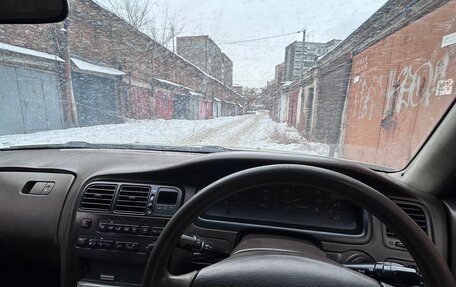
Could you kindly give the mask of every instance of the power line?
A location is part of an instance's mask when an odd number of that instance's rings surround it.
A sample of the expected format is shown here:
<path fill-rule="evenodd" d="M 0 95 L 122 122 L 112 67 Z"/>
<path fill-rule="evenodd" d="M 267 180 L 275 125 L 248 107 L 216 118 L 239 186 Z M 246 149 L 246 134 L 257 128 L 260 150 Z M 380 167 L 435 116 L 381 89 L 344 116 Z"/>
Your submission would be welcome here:
<path fill-rule="evenodd" d="M 220 45 L 236 44 L 241 43 L 250 42 L 263 40 L 280 37 L 292 35 L 302 33 L 302 30 L 300 31 L 290 33 L 275 35 L 271 36 L 267 36 L 259 38 L 248 39 L 236 41 L 222 43 L 218 44 Z"/>

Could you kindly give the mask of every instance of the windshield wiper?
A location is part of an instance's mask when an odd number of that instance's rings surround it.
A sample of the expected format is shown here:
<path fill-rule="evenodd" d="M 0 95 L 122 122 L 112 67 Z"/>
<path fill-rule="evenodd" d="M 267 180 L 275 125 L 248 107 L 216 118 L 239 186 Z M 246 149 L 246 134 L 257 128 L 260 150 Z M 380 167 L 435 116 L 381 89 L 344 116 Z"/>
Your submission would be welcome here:
<path fill-rule="evenodd" d="M 203 153 L 214 153 L 218 152 L 233 151 L 230 149 L 219 146 L 214 145 L 192 146 L 184 146 L 162 145 L 133 144 L 107 144 L 103 143 L 101 144 L 85 142 L 86 141 L 69 141 L 69 142 L 58 144 L 48 144 L 26 145 L 19 145 L 1 148 L 0 150 L 11 150 L 34 149 L 122 149 L 139 150 L 162 151 L 190 152 Z"/>

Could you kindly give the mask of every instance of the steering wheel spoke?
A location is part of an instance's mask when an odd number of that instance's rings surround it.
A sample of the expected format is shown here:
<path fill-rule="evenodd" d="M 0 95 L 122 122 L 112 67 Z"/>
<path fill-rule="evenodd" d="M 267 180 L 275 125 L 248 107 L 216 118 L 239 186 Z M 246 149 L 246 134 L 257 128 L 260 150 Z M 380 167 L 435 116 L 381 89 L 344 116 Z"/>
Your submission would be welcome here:
<path fill-rule="evenodd" d="M 193 271 L 185 274 L 179 275 L 173 275 L 167 272 L 163 278 L 163 283 L 159 286 L 176 287 L 190 287 L 195 279 L 198 273 L 197 271 Z"/>

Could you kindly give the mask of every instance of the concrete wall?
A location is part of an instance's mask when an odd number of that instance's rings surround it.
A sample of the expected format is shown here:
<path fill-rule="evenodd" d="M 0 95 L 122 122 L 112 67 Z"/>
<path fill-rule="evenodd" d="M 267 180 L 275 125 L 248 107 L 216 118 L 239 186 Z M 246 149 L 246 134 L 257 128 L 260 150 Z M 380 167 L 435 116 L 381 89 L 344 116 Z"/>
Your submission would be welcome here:
<path fill-rule="evenodd" d="M 176 50 L 178 54 L 188 60 L 192 63 L 197 66 L 205 72 L 208 73 L 207 48 L 207 36 L 197 36 L 193 37 L 177 37 L 176 42 Z"/>
<path fill-rule="evenodd" d="M 177 45 L 177 53 L 184 58 L 201 69 L 205 72 L 219 80 L 226 85 L 230 87 L 232 86 L 233 70 L 233 64 L 227 55 L 223 53 L 218 45 L 207 35 L 202 35 L 200 36 L 191 36 L 177 37 L 176 43 Z"/>

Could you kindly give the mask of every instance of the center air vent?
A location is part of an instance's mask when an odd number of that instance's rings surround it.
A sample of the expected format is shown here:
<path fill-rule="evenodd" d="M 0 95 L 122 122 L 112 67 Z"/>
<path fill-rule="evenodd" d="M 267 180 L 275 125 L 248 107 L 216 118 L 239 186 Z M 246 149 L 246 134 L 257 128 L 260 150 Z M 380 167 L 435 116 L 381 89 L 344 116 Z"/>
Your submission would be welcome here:
<path fill-rule="evenodd" d="M 145 214 L 146 209 L 150 191 L 151 188 L 149 186 L 129 185 L 122 185 L 120 188 L 118 197 L 115 206 L 115 211 L 120 213 L 124 213 Z"/>
<path fill-rule="evenodd" d="M 106 211 L 110 211 L 114 196 L 117 186 L 108 184 L 93 184 L 88 186 L 85 191 L 81 203 L 80 208 L 84 210 Z"/>
<path fill-rule="evenodd" d="M 402 202 L 393 201 L 405 212 L 405 213 L 409 215 L 424 232 L 429 235 L 428 224 L 426 215 L 422 207 L 421 207 L 417 204 Z M 397 238 L 393 231 L 390 228 L 386 227 L 386 233 L 387 237 L 392 238 Z"/>

